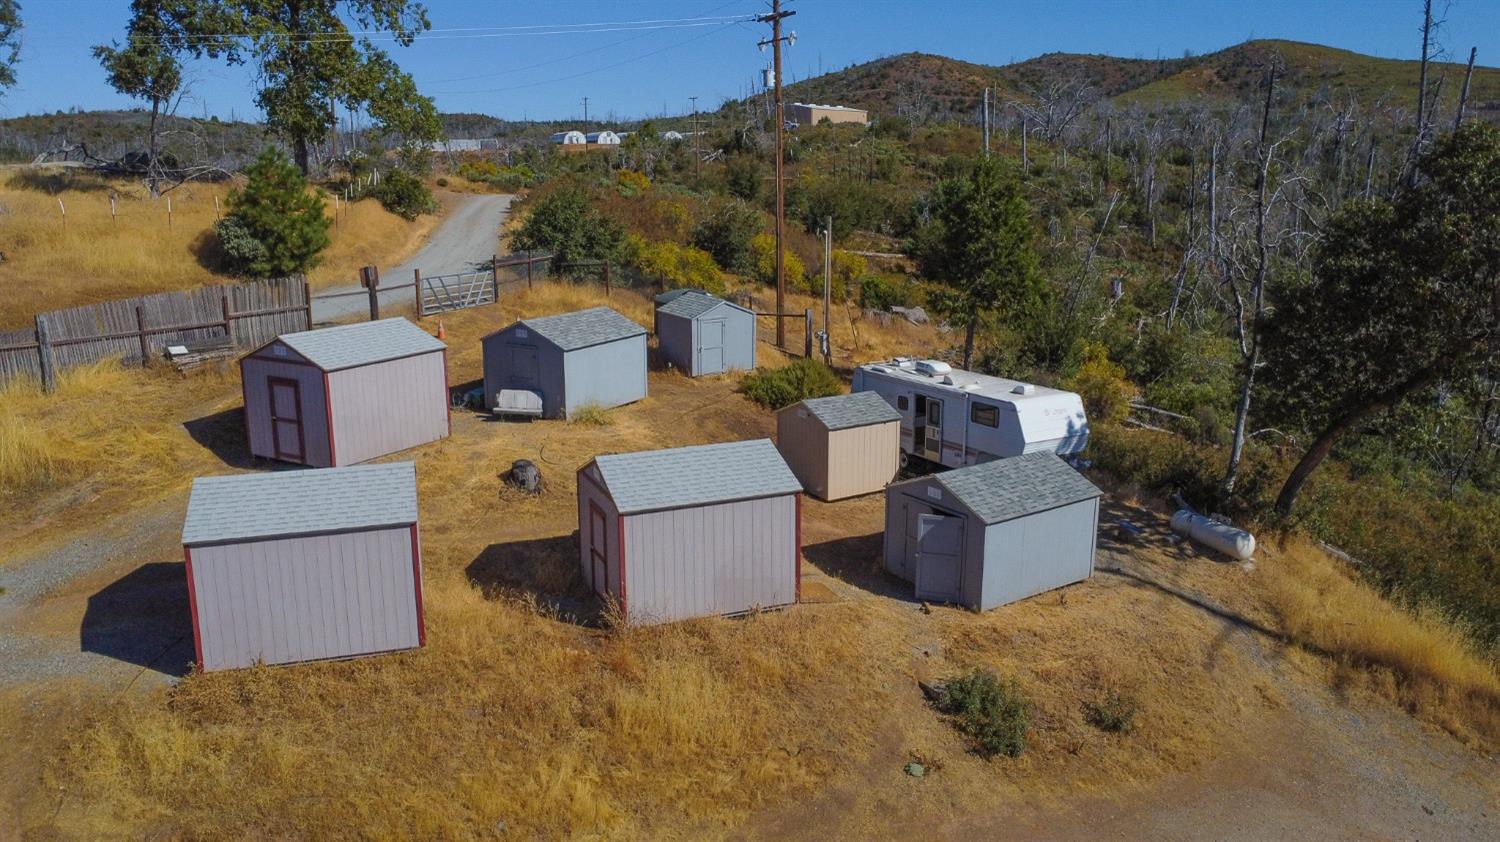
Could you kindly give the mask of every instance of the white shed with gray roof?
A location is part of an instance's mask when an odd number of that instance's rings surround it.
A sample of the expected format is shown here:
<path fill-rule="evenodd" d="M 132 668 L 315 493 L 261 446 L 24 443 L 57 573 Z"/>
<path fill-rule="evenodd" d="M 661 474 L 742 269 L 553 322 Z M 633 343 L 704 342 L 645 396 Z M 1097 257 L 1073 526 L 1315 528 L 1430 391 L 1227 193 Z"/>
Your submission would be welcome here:
<path fill-rule="evenodd" d="M 446 345 L 403 317 L 283 334 L 240 360 L 248 449 L 252 455 L 319 467 L 351 465 L 446 437 L 450 431 Z"/>
<path fill-rule="evenodd" d="M 193 485 L 182 537 L 196 657 L 201 669 L 210 670 L 348 657 L 424 646 L 422 572 L 414 465 L 410 461 L 367 466 L 197 478 Z"/>
<path fill-rule="evenodd" d="M 898 482 L 887 487 L 884 555 L 887 571 L 913 582 L 918 600 L 956 603 L 978 610 L 986 610 L 1088 578 L 1092 574 L 1101 491 L 1052 452 L 1036 452 Z"/>
<path fill-rule="evenodd" d="M 791 604 L 800 597 L 800 549 L 801 485 L 768 439 L 598 456 L 578 470 L 578 494 L 580 565 L 585 580 L 601 596 L 615 601 L 629 624 L 652 624 L 706 616 L 733 614 Z"/>
<path fill-rule="evenodd" d="M 735 370 L 751 370 L 756 365 L 756 318 L 753 311 L 700 290 L 688 290 L 658 304 L 655 311 L 656 329 L 662 354 L 667 361 L 690 376 L 713 375 Z"/>
<path fill-rule="evenodd" d="M 544 418 L 563 418 L 585 406 L 608 408 L 642 400 L 647 393 L 646 329 L 610 308 L 602 306 L 579 311 L 522 320 L 483 338 L 485 407 L 495 409 L 501 390 L 518 390 L 536 393 L 539 398 Z"/>
<path fill-rule="evenodd" d="M 801 400 L 777 411 L 777 447 L 809 494 L 828 501 L 881 491 L 897 474 L 900 458 L 900 413 L 875 392 L 857 392 L 851 394 Z"/>

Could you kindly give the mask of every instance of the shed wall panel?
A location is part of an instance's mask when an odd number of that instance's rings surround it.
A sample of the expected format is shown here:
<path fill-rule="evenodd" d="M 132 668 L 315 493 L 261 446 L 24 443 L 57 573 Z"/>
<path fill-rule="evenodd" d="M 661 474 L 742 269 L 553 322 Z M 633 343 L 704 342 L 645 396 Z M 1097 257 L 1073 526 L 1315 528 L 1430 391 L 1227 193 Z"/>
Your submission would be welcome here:
<path fill-rule="evenodd" d="M 1098 498 L 1081 501 L 990 526 L 985 537 L 984 562 L 984 584 L 980 607 L 987 609 L 1012 602 L 1088 578 L 1092 572 L 1097 522 Z"/>
<path fill-rule="evenodd" d="M 385 529 L 197 547 L 192 549 L 197 615 L 205 669 L 249 667 L 258 661 L 273 664 L 341 657 L 410 648 L 419 645 L 411 528 L 406 526 Z"/>
<path fill-rule="evenodd" d="M 448 433 L 448 395 L 443 352 L 434 352 L 329 373 L 329 378 L 338 466 L 354 464 L 446 437 Z"/>
<path fill-rule="evenodd" d="M 900 442 L 900 421 L 880 423 L 827 432 L 826 500 L 836 500 L 880 491 L 895 477 L 899 468 Z"/>
<path fill-rule="evenodd" d="M 689 376 L 695 376 L 693 345 L 693 327 L 692 320 L 678 316 L 657 313 L 657 331 L 659 346 L 663 358 L 673 366 Z"/>
<path fill-rule="evenodd" d="M 704 314 L 705 318 L 725 318 L 724 353 L 725 370 L 753 370 L 756 364 L 756 317 L 752 314 L 726 304 L 722 304 Z"/>
<path fill-rule="evenodd" d="M 807 493 L 824 500 L 829 500 L 829 453 L 830 434 L 817 418 L 797 403 L 778 411 L 776 445 L 782 456 Z"/>
<path fill-rule="evenodd" d="M 563 356 L 564 398 L 564 412 L 570 414 L 585 406 L 614 407 L 642 400 L 647 394 L 646 336 L 639 335 L 566 352 Z"/>
<path fill-rule="evenodd" d="M 495 404 L 495 398 L 500 390 L 512 388 L 530 388 L 541 391 L 543 403 L 543 416 L 549 418 L 562 418 L 565 411 L 565 382 L 562 351 L 523 325 L 514 325 L 483 339 L 485 406 L 491 409 Z M 533 349 L 536 355 L 537 381 L 533 384 L 524 384 L 512 369 L 510 348 L 512 347 Z M 526 336 L 519 335 L 521 330 L 526 330 Z"/>
<path fill-rule="evenodd" d="M 245 404 L 245 420 L 252 455 L 277 459 L 271 429 L 269 378 L 284 378 L 297 382 L 301 401 L 303 440 L 305 451 L 304 464 L 319 467 L 333 467 L 328 440 L 327 408 L 323 371 L 311 365 L 282 362 L 246 356 L 241 366 Z"/>
<path fill-rule="evenodd" d="M 796 496 L 781 496 L 625 516 L 626 587 L 628 595 L 628 620 L 634 624 L 657 623 L 786 605 L 795 602 L 798 558 Z"/>
<path fill-rule="evenodd" d="M 592 585 L 596 593 L 618 600 L 621 595 L 619 587 L 620 556 L 619 552 L 618 511 L 613 501 L 604 490 L 597 469 L 591 464 L 579 472 L 578 495 L 580 570 L 584 582 Z M 593 567 L 594 528 L 591 522 L 592 506 L 597 506 L 604 519 L 603 536 L 604 575 L 601 582 L 594 574 Z"/>

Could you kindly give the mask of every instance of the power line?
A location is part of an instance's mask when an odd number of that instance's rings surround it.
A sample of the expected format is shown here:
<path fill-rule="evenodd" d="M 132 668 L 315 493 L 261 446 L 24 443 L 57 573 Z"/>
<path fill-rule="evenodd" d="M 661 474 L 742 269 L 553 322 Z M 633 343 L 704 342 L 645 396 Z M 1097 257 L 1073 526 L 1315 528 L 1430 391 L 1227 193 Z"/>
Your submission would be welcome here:
<path fill-rule="evenodd" d="M 709 26 L 719 23 L 749 20 L 750 16 L 741 15 L 725 16 L 710 15 L 690 18 L 648 19 L 629 21 L 604 21 L 574 24 L 545 24 L 483 27 L 459 27 L 413 30 L 409 35 L 431 38 L 476 37 L 504 37 L 514 35 L 542 35 L 623 31 L 628 29 L 675 28 L 698 26 Z M 325 39 L 335 41 L 352 40 L 356 37 L 379 36 L 389 38 L 407 37 L 406 33 L 388 29 L 372 30 L 351 30 L 347 29 L 277 33 L 278 37 L 295 36 L 309 43 L 322 43 Z M 267 33 L 214 33 L 210 34 L 152 35 L 128 34 L 127 38 L 138 40 L 161 40 L 180 41 L 266 38 Z"/>

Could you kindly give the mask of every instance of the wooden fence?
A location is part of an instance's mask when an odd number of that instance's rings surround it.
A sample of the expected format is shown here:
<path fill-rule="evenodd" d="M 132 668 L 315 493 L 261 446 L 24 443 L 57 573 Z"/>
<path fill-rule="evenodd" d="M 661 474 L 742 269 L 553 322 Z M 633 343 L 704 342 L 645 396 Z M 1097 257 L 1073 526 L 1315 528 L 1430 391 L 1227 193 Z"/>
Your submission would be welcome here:
<path fill-rule="evenodd" d="M 282 333 L 308 329 L 312 325 L 307 282 L 300 277 L 232 285 L 219 285 L 118 300 L 38 314 L 33 328 L 0 332 L 0 384 L 22 376 L 40 380 L 47 390 L 55 389 L 56 375 L 71 368 L 118 356 L 126 364 L 144 365 L 163 356 L 165 347 L 195 340 L 228 338 L 236 348 L 249 349 L 265 343 Z"/>

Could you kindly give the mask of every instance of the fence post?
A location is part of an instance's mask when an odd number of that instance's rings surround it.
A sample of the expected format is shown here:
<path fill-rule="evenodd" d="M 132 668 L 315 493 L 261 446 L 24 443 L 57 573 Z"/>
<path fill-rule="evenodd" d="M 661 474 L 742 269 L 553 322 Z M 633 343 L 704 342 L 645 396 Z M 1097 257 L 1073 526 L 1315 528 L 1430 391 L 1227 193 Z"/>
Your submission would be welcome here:
<path fill-rule="evenodd" d="M 142 360 L 141 364 L 143 368 L 148 367 L 150 359 L 148 335 L 146 328 L 143 306 L 137 305 L 135 308 L 136 319 L 138 328 L 138 335 Z"/>
<path fill-rule="evenodd" d="M 367 288 L 369 304 L 370 321 L 376 321 L 380 319 L 379 310 L 378 285 L 379 279 L 377 267 L 372 265 L 361 268 L 362 280 Z"/>
<path fill-rule="evenodd" d="M 610 262 L 606 260 L 604 263 L 603 272 L 603 276 L 604 286 L 607 299 L 610 295 L 611 291 L 611 275 Z"/>
<path fill-rule="evenodd" d="M 38 347 L 40 372 L 44 391 L 53 392 L 56 388 L 56 378 L 55 361 L 48 331 L 47 323 L 45 315 L 37 314 L 35 318 L 35 330 Z"/>
<path fill-rule="evenodd" d="M 813 308 L 807 308 L 804 313 L 805 321 L 805 357 L 812 358 L 813 354 Z"/>
<path fill-rule="evenodd" d="M 498 255 L 492 255 L 492 293 L 494 303 L 498 303 L 500 295 L 499 266 Z"/>
<path fill-rule="evenodd" d="M 312 297 L 310 291 L 310 284 L 305 278 L 302 285 L 304 298 L 305 330 L 311 330 L 313 325 L 312 310 Z"/>
<path fill-rule="evenodd" d="M 233 319 L 230 307 L 230 298 L 227 289 L 221 289 L 221 302 L 225 335 L 229 340 L 231 347 L 237 347 Z"/>
<path fill-rule="evenodd" d="M 419 320 L 423 317 L 422 294 L 422 283 L 421 272 L 419 268 L 414 268 L 414 279 L 413 283 L 414 289 L 414 298 L 416 311 L 416 315 Z"/>
<path fill-rule="evenodd" d="M 532 287 L 533 267 L 533 263 L 531 250 L 526 250 L 526 261 L 527 287 L 529 291 Z"/>

